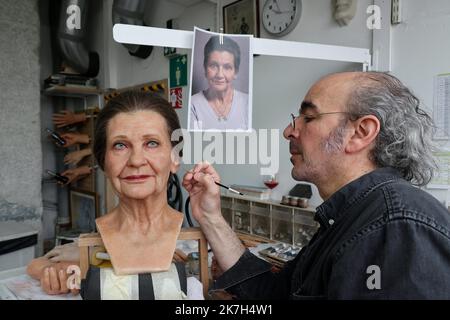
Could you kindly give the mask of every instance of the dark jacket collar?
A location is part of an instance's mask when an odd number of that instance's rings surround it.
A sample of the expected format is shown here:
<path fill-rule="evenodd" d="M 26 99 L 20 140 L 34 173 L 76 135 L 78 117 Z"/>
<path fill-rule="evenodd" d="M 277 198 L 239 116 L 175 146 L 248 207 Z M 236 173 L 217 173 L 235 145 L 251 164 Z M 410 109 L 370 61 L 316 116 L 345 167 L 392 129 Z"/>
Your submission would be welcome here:
<path fill-rule="evenodd" d="M 328 228 L 336 222 L 344 212 L 343 208 L 352 204 L 370 190 L 378 185 L 388 181 L 401 179 L 401 175 L 396 169 L 389 167 L 379 168 L 362 176 L 346 185 L 333 194 L 330 198 L 321 204 L 316 211 L 315 220 L 320 223 L 321 227 Z"/>

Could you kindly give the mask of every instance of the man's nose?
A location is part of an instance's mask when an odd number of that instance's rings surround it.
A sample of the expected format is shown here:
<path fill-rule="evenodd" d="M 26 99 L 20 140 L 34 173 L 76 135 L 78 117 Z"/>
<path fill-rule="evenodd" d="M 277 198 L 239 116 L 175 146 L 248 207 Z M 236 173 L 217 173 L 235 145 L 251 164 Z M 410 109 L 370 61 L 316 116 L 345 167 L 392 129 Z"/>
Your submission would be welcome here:
<path fill-rule="evenodd" d="M 295 129 L 291 123 L 289 123 L 283 132 L 283 135 L 286 140 L 297 139 L 299 136 L 299 129 L 297 124 Z"/>
<path fill-rule="evenodd" d="M 294 130 L 291 124 L 287 124 L 289 125 L 284 129 L 283 134 L 284 138 L 288 140 L 290 139 L 290 136 L 293 130 Z"/>

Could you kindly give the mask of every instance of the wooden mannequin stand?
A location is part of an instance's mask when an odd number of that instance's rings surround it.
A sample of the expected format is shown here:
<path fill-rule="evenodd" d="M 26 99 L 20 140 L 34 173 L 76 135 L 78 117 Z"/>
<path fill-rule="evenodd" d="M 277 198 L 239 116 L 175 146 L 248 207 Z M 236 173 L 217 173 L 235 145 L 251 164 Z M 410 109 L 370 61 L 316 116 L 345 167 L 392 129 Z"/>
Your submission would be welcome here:
<path fill-rule="evenodd" d="M 200 229 L 201 228 L 182 228 L 179 235 L 178 240 L 197 240 L 198 242 L 200 281 L 203 286 L 203 293 L 206 298 L 208 292 L 209 283 L 208 260 L 208 248 L 206 239 Z M 98 251 L 98 247 L 104 247 L 103 242 L 99 233 L 80 234 L 78 244 L 80 251 L 80 259 L 81 279 L 85 279 L 89 267 L 93 261 L 97 259 L 95 255 Z"/>

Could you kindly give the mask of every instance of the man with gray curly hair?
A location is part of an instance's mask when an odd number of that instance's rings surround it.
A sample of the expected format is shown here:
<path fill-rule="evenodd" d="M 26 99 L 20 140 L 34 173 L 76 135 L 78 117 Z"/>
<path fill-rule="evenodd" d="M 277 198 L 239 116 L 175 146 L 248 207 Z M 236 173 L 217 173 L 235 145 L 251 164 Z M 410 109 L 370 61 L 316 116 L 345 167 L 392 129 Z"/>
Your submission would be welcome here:
<path fill-rule="evenodd" d="M 289 141 L 293 179 L 307 181 L 316 185 L 324 202 L 317 209 L 315 218 L 321 226 L 307 246 L 279 272 L 273 272 L 270 264 L 258 258 L 245 249 L 221 215 L 219 191 L 215 183 L 220 178 L 209 164 L 199 164 L 185 176 L 183 184 L 190 194 L 193 214 L 209 241 L 219 266 L 224 272 L 215 282 L 215 289 L 224 289 L 242 299 L 450 299 L 450 215 L 446 208 L 430 195 L 413 185 L 423 186 L 431 180 L 436 166 L 432 154 L 433 121 L 420 107 L 419 100 L 396 78 L 386 73 L 370 72 L 348 72 L 329 75 L 318 81 L 305 96 L 297 116 L 291 115 L 292 121 L 285 129 L 284 136 Z"/>

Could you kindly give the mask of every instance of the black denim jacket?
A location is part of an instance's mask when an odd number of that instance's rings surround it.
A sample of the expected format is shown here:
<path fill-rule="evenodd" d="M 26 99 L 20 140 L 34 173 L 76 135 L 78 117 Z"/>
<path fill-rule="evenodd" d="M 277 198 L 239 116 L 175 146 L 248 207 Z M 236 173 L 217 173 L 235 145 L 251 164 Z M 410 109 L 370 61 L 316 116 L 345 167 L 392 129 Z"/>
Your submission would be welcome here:
<path fill-rule="evenodd" d="M 272 272 L 270 264 L 258 258 L 247 250 L 233 267 L 223 274 L 214 284 L 214 289 L 225 289 L 241 299 L 450 299 L 450 215 L 446 208 L 430 195 L 402 179 L 396 170 L 389 168 L 381 168 L 363 176 L 343 187 L 317 209 L 315 217 L 321 226 L 308 245 L 301 250 L 297 257 L 277 273 Z"/>

